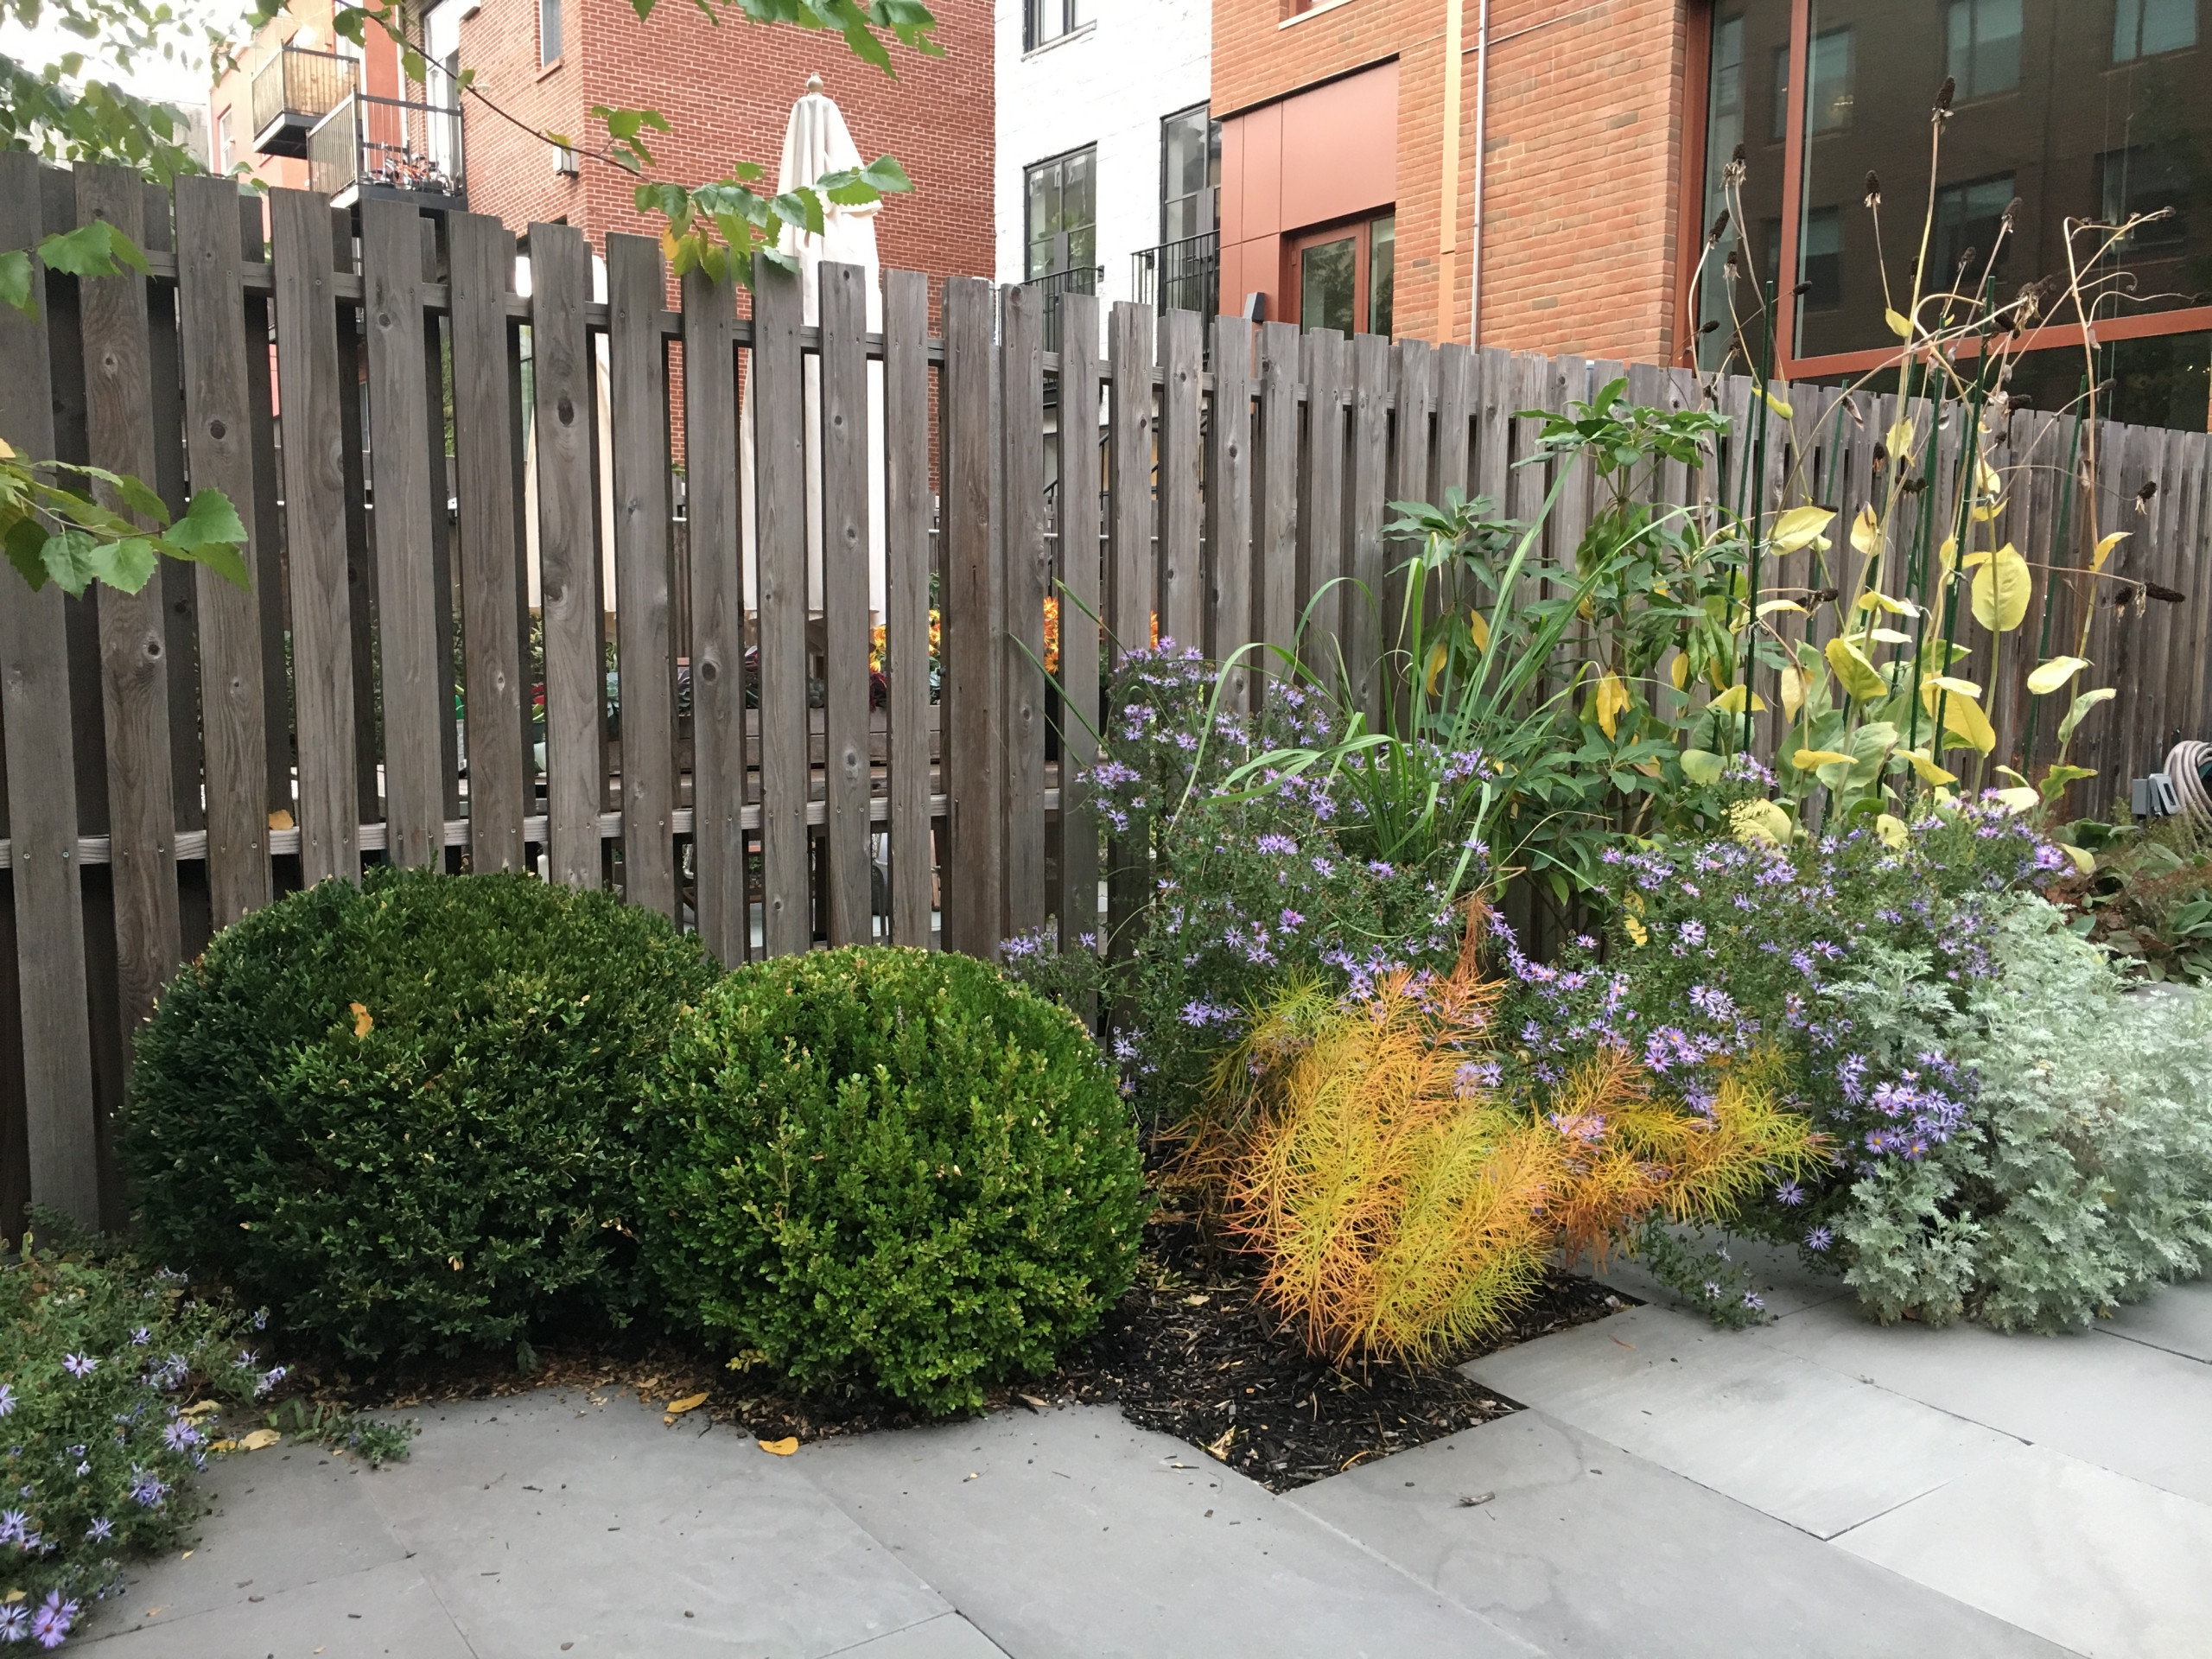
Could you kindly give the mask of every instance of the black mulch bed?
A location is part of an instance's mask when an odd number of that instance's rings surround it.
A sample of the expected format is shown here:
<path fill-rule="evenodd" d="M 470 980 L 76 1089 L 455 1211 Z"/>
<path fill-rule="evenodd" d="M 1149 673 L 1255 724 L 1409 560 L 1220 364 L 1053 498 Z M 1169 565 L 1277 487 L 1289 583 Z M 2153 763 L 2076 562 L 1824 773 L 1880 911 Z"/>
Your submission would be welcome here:
<path fill-rule="evenodd" d="M 1208 1251 L 1184 1217 L 1163 1214 L 1149 1228 L 1138 1280 L 1096 1336 L 1050 1377 L 990 1395 L 993 1409 L 1074 1402 L 1117 1403 L 1132 1422 L 1177 1437 L 1275 1491 L 1287 1491 L 1521 1409 L 1517 1404 L 1468 1380 L 1455 1368 L 1477 1356 L 1605 1316 L 1634 1300 L 1586 1279 L 1556 1272 L 1504 1329 L 1430 1367 L 1359 1363 L 1340 1370 L 1313 1357 L 1257 1300 L 1250 1259 Z M 441 1400 L 510 1396 L 550 1385 L 577 1389 L 601 1402 L 625 1390 L 661 1408 L 705 1393 L 706 1402 L 668 1418 L 671 1424 L 707 1418 L 739 1427 L 764 1442 L 805 1441 L 911 1426 L 924 1421 L 898 1402 L 869 1396 L 830 1401 L 785 1391 L 772 1377 L 732 1373 L 693 1351 L 642 1344 L 544 1353 L 531 1375 L 493 1365 L 475 1372 L 445 1366 L 410 1382 L 340 1389 L 358 1405 L 408 1406 Z"/>

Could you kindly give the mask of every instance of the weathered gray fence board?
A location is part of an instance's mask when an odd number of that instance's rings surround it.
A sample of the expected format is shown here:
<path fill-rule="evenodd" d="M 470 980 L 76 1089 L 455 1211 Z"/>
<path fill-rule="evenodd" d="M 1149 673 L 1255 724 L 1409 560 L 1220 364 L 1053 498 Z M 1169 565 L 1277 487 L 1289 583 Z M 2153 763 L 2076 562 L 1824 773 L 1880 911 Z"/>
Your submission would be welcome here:
<path fill-rule="evenodd" d="M 516 423 L 505 300 L 513 273 L 514 238 L 498 220 L 462 213 L 449 219 L 453 391 L 458 498 L 470 865 L 476 873 L 525 868 L 523 823 L 533 792 L 525 766 L 523 643 L 516 630 L 524 600 L 517 560 L 522 482 L 512 435 Z"/>
<path fill-rule="evenodd" d="M 1297 587 L 1304 629 L 1300 646 L 1301 665 L 1314 675 L 1333 675 L 1343 666 L 1347 614 L 1357 601 L 1350 585 L 1346 538 L 1347 401 L 1351 387 L 1350 350 L 1343 336 L 1332 330 L 1315 329 L 1304 335 L 1304 378 L 1306 391 L 1303 492 L 1299 514 L 1301 574 Z"/>
<path fill-rule="evenodd" d="M 702 943 L 725 965 L 736 966 L 748 955 L 750 925 L 741 809 L 743 804 L 745 702 L 736 390 L 734 282 L 718 283 L 696 267 L 683 276 L 684 432 L 685 435 L 696 924 Z M 756 384 L 753 419 L 762 419 Z"/>
<path fill-rule="evenodd" d="M 864 339 L 868 326 L 866 272 L 858 265 L 825 262 L 820 268 L 820 442 L 823 510 L 822 539 L 827 821 L 822 845 L 827 861 L 825 934 L 832 946 L 868 943 L 873 938 L 869 677 L 869 379 Z"/>
<path fill-rule="evenodd" d="M 1250 706 L 1254 676 L 1261 667 L 1247 647 L 1255 639 L 1252 526 L 1252 325 L 1236 316 L 1212 318 L 1214 389 L 1205 476 L 1206 539 L 1211 572 L 1207 652 L 1217 662 L 1232 664 L 1224 705 L 1236 710 Z"/>
<path fill-rule="evenodd" d="M 265 579 L 253 502 L 257 486 L 246 318 L 240 283 L 241 250 L 236 184 L 228 179 L 187 176 L 176 183 L 177 302 L 182 333 L 188 452 L 194 489 L 220 490 L 238 509 L 250 537 L 244 563 L 255 584 Z M 204 760 L 191 768 L 190 782 L 204 766 L 208 877 L 213 924 L 219 928 L 270 900 L 272 886 L 266 847 L 268 749 L 260 596 L 254 588 L 241 588 L 203 566 L 195 572 Z"/>
<path fill-rule="evenodd" d="M 607 374 L 613 486 L 625 896 L 629 901 L 672 917 L 677 912 L 672 818 L 677 785 L 670 557 L 670 443 L 665 347 L 657 324 L 667 281 L 660 249 L 652 238 L 617 234 L 607 238 L 609 328 Z"/>
<path fill-rule="evenodd" d="M 1389 599 L 1388 569 L 1394 563 L 1385 549 L 1382 529 L 1389 492 L 1389 421 L 1385 404 L 1392 391 L 1392 345 L 1387 337 L 1358 334 L 1351 341 L 1352 402 L 1351 435 L 1345 480 L 1348 566 L 1344 638 L 1346 669 L 1358 702 L 1372 721 L 1382 714 L 1385 677 L 1382 658 L 1395 620 L 1384 618 Z"/>
<path fill-rule="evenodd" d="M 917 272 L 889 271 L 884 280 L 886 453 L 886 643 L 888 663 L 888 770 L 893 938 L 898 944 L 926 947 L 931 931 L 933 828 L 930 814 L 929 652 L 931 478 L 926 277 Z"/>
<path fill-rule="evenodd" d="M 798 276 L 772 265 L 756 257 L 753 302 L 754 342 L 750 359 L 756 455 L 753 511 L 758 553 L 763 939 L 768 955 L 795 953 L 809 948 L 815 934 L 805 808 L 809 787 L 806 715 L 808 566 L 806 460 L 804 371 L 798 333 L 804 301 Z"/>
<path fill-rule="evenodd" d="M 541 605 L 543 642 L 548 874 L 554 881 L 575 888 L 598 888 L 603 879 L 599 816 L 606 808 L 604 625 L 594 432 L 596 398 L 592 349 L 583 316 L 592 288 L 591 252 L 581 232 L 566 225 L 532 224 L 529 232 L 532 281 L 531 323 Z"/>
<path fill-rule="evenodd" d="M 29 1196 L 92 1227 L 101 1223 L 86 979 L 85 918 L 77 852 L 79 802 L 63 594 L 50 583 L 36 594 L 12 593 L 0 607 L 0 701 L 11 855 L 10 899 L 16 951 Z M 10 366 L 0 378 L 0 438 L 24 457 L 44 458 L 57 454 L 45 321 L 0 305 L 0 359 Z M 34 250 L 43 233 L 38 162 L 24 151 L 0 151 L 0 251 Z M 34 294 L 42 292 L 42 268 L 34 262 Z"/>
<path fill-rule="evenodd" d="M 1101 601 L 1100 448 L 1096 439 L 1100 405 L 1098 302 L 1091 296 L 1069 295 L 1062 297 L 1062 346 L 1058 391 L 1062 429 L 1058 550 L 1059 671 L 1062 701 L 1059 774 L 1061 844 L 1058 887 L 1053 899 L 1062 950 L 1096 949 L 1098 927 L 1099 830 L 1090 809 L 1089 770 L 1096 761 L 1101 706 Z"/>
<path fill-rule="evenodd" d="M 1001 579 L 1004 629 L 997 667 L 1004 715 L 999 734 L 1000 804 L 1004 823 L 1005 927 L 1008 935 L 1030 932 L 1042 925 L 1046 915 L 1044 607 L 1052 572 L 1044 495 L 1043 300 L 1027 284 L 1007 284 L 1001 289 L 1000 404 Z"/>
<path fill-rule="evenodd" d="M 109 780 L 109 830 L 121 1029 L 127 1053 L 162 985 L 181 962 L 181 946 L 175 853 L 175 824 L 162 583 L 157 578 L 132 595 L 103 586 L 98 591 L 102 696 Z M 145 279 L 128 271 L 112 276 L 79 279 L 90 453 L 92 465 L 146 480 L 156 473 L 155 426 L 149 416 L 150 353 Z M 103 218 L 137 244 L 144 238 L 143 181 L 129 168 L 84 167 L 76 171 L 80 223 Z M 122 511 L 123 501 L 102 486 L 105 505 Z"/>
<path fill-rule="evenodd" d="M 995 377 L 992 287 L 980 279 L 954 278 L 944 285 L 944 361 L 940 393 L 943 493 L 942 569 L 944 673 L 942 737 L 950 817 L 943 936 L 945 949 L 994 956 L 1002 929 L 1005 868 L 999 766 L 1004 712 L 997 677 L 1004 593 L 994 564 L 993 388 Z"/>
<path fill-rule="evenodd" d="M 437 620 L 432 514 L 443 518 L 443 477 L 432 483 L 426 362 L 421 217 L 412 205 L 374 199 L 362 202 L 362 259 L 377 516 L 381 687 L 385 717 L 385 785 L 387 861 L 405 868 L 442 864 L 445 796 L 441 729 L 450 722 L 450 659 Z"/>
<path fill-rule="evenodd" d="M 1157 467 L 1160 551 L 1158 583 L 1160 634 L 1183 648 L 1204 648 L 1207 594 L 1201 561 L 1203 442 L 1200 391 L 1203 340 L 1199 319 L 1189 312 L 1166 312 L 1158 321 L 1158 352 L 1162 374 Z"/>
<path fill-rule="evenodd" d="M 1155 609 L 1154 447 L 1156 419 L 1150 372 L 1154 354 L 1154 319 L 1150 308 L 1117 302 L 1110 315 L 1109 347 L 1112 376 L 1109 416 L 1112 514 L 1107 613 L 1116 662 L 1149 645 Z M 1118 958 L 1133 953 L 1139 919 L 1149 893 L 1149 849 L 1143 824 L 1125 825 L 1109 842 L 1109 950 Z M 1112 713 L 1109 710 L 1101 726 L 1110 740 Z"/>
<path fill-rule="evenodd" d="M 1281 676 L 1297 644 L 1300 563 L 1299 461 L 1303 423 L 1299 402 L 1300 378 L 1299 334 L 1295 323 L 1268 322 L 1260 329 L 1259 435 L 1254 445 L 1255 517 L 1253 556 L 1256 637 L 1268 647 L 1259 665 L 1268 675 Z"/>

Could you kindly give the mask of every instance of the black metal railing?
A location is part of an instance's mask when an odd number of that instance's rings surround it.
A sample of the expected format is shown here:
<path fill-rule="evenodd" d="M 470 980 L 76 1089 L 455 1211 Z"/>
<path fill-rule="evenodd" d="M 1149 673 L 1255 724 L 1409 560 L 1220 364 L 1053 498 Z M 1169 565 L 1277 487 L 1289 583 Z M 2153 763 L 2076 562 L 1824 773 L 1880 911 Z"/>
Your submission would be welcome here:
<path fill-rule="evenodd" d="M 1210 232 L 1139 251 L 1133 257 L 1133 291 L 1135 300 L 1161 311 L 1179 308 L 1211 316 L 1218 308 L 1220 253 L 1218 232 Z"/>
<path fill-rule="evenodd" d="M 1044 300 L 1044 350 L 1057 353 L 1060 346 L 1060 296 L 1069 293 L 1095 295 L 1103 273 L 1103 267 L 1084 266 L 1032 277 L 1023 284 L 1037 291 Z"/>
<path fill-rule="evenodd" d="M 310 189 L 330 195 L 337 205 L 348 205 L 363 193 L 435 198 L 439 205 L 460 206 L 465 195 L 461 117 L 457 107 L 355 93 L 334 108 L 310 134 L 308 148 Z"/>
<path fill-rule="evenodd" d="M 357 89 L 358 63 L 352 57 L 285 46 L 254 71 L 250 86 L 250 107 L 253 136 L 265 153 L 301 156 L 303 135 Z"/>

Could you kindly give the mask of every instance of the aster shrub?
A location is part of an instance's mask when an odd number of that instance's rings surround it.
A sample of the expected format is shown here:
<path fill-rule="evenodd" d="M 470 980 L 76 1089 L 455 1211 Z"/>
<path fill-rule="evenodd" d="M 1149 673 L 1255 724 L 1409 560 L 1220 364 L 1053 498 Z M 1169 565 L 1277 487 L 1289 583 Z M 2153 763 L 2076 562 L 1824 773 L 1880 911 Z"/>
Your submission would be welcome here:
<path fill-rule="evenodd" d="M 283 1368 L 269 1363 L 253 1322 L 219 1300 L 203 1300 L 181 1275 L 153 1270 L 126 1251 L 92 1242 L 35 1211 L 17 1260 L 0 1265 L 0 1642 L 60 1646 L 94 1603 L 119 1591 L 124 1560 L 172 1547 L 199 1512 L 185 1494 L 222 1433 L 212 1408 L 246 1408 L 283 1378 Z"/>
<path fill-rule="evenodd" d="M 666 919 L 598 892 L 576 893 L 525 876 L 372 872 L 361 888 L 329 881 L 251 913 L 226 930 L 168 986 L 139 1042 L 123 1147 L 144 1243 L 161 1259 L 230 1284 L 244 1300 L 270 1305 L 289 1339 L 328 1354 L 372 1361 L 517 1345 L 540 1326 L 575 1319 L 620 1325 L 650 1299 L 634 1243 L 639 1122 L 645 1074 L 667 1044 L 680 1005 L 702 995 L 720 970 Z"/>
<path fill-rule="evenodd" d="M 1134 1122 L 1089 1033 L 1074 1016 L 972 958 L 906 948 L 859 947 L 777 958 L 733 971 L 683 1016 L 654 1089 L 647 1244 L 675 1312 L 735 1352 L 734 1364 L 766 1362 L 808 1390 L 881 1390 L 932 1414 L 980 1408 L 989 1385 L 1049 1370 L 1065 1350 L 1090 1333 L 1131 1282 L 1147 1200 Z"/>

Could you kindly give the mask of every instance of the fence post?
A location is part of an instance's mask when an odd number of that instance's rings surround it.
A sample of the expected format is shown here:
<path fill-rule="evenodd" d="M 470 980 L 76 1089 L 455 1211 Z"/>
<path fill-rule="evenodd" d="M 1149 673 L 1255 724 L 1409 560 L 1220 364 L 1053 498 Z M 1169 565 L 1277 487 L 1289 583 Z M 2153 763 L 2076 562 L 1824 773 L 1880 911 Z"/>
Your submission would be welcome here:
<path fill-rule="evenodd" d="M 804 309 L 799 278 L 756 254 L 753 291 L 753 343 L 751 361 L 755 462 L 753 510 L 757 531 L 763 932 L 764 950 L 770 956 L 804 951 L 812 944 L 813 924 L 807 808 L 810 789 L 807 662 L 808 549 L 804 361 L 798 336 Z"/>
<path fill-rule="evenodd" d="M 1008 935 L 1028 932 L 1043 925 L 1046 906 L 1045 879 L 1043 607 L 1051 581 L 1043 488 L 1043 325 L 1041 296 L 1027 284 L 1007 284 L 1001 289 L 1000 397 L 1001 400 L 1004 637 L 999 664 L 1004 712 L 1000 765 L 1005 851 L 1005 929 Z"/>
<path fill-rule="evenodd" d="M 926 948 L 930 940 L 933 863 L 931 784 L 929 607 L 930 571 L 929 372 L 927 359 L 927 279 L 917 271 L 884 273 L 887 558 L 886 630 L 889 684 L 888 748 L 892 867 L 892 937 L 899 944 Z"/>
<path fill-rule="evenodd" d="M 1255 639 L 1252 526 L 1252 325 L 1237 316 L 1217 315 L 1212 320 L 1214 390 L 1205 486 L 1205 502 L 1211 567 L 1211 624 L 1205 647 L 1212 659 L 1224 664 Z M 1256 705 L 1253 685 L 1257 666 L 1248 651 L 1238 656 L 1228 683 L 1228 707 L 1239 711 Z"/>
<path fill-rule="evenodd" d="M 868 943 L 873 938 L 869 677 L 870 418 L 867 353 L 867 272 L 859 265 L 824 262 L 819 268 L 821 339 L 819 401 L 825 726 L 824 775 L 826 826 L 821 846 L 827 862 L 825 932 L 831 946 Z"/>
<path fill-rule="evenodd" d="M 1098 825 L 1090 799 L 1089 772 L 1096 760 L 1100 707 L 1102 586 L 1101 581 L 1098 308 L 1095 296 L 1072 294 L 1063 296 L 1058 398 L 1060 442 L 1058 543 L 1059 675 L 1062 697 L 1059 776 L 1061 847 L 1058 890 L 1054 905 L 1063 951 L 1097 949 L 1100 853 Z"/>

